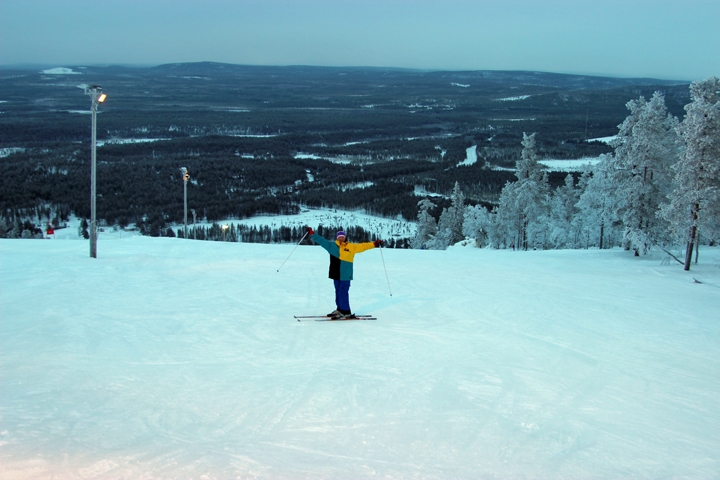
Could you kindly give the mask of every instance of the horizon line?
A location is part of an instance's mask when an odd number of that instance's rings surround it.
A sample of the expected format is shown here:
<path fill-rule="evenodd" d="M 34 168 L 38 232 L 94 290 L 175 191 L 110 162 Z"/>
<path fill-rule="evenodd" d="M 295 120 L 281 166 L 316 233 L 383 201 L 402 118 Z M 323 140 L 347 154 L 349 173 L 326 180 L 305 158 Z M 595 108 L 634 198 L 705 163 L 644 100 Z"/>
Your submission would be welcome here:
<path fill-rule="evenodd" d="M 664 78 L 645 76 L 637 76 L 615 75 L 603 73 L 591 73 L 569 72 L 546 71 L 534 69 L 450 69 L 406 67 L 344 65 L 346 66 L 328 65 L 292 64 L 281 65 L 277 64 L 254 64 L 222 62 L 207 60 L 201 61 L 156 63 L 67 63 L 63 64 L 35 62 L 31 63 L 20 63 L 6 64 L 0 63 L 0 70 L 21 69 L 21 70 L 63 68 L 110 68 L 114 67 L 127 68 L 154 68 L 175 65 L 187 65 L 210 64 L 257 68 L 302 68 L 372 70 L 389 70 L 432 73 L 439 72 L 457 73 L 468 72 L 503 72 L 532 73 L 617 79 L 634 80 L 655 80 L 666 82 L 690 83 L 697 80 L 691 80 L 672 78 Z"/>

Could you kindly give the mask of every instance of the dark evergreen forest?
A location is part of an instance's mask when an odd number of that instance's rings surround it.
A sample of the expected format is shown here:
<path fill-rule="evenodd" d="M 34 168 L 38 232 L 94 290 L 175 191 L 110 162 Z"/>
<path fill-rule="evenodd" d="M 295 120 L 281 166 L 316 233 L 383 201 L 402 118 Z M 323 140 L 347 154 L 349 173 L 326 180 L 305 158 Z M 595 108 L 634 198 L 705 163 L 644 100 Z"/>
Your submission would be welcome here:
<path fill-rule="evenodd" d="M 87 219 L 90 214 L 90 99 L 77 85 L 98 83 L 109 96 L 97 114 L 98 142 L 97 212 L 102 223 L 124 227 L 134 223 L 151 234 L 162 234 L 168 225 L 183 221 L 183 182 L 180 167 L 189 169 L 188 206 L 206 221 L 299 211 L 303 206 L 362 209 L 375 215 L 416 219 L 419 189 L 448 196 L 458 181 L 469 203 L 493 206 L 506 182 L 516 180 L 511 170 L 520 156 L 522 133 L 536 133 L 539 158 L 570 159 L 595 156 L 611 151 L 605 143 L 587 140 L 614 135 L 627 113 L 626 102 L 639 96 L 663 91 L 670 114 L 681 116 L 689 99 L 687 84 L 644 79 L 620 79 L 527 72 L 433 72 L 391 69 L 292 67 L 257 67 L 201 63 L 166 65 L 150 68 L 104 67 L 73 68 L 79 75 L 54 75 L 28 70 L 0 70 L 0 215 L 10 223 L 44 217 L 58 222 L 73 214 Z M 470 146 L 477 146 L 477 164 L 459 167 Z M 551 185 L 561 185 L 565 174 L 551 175 Z M 438 201 L 437 216 L 448 203 Z"/>

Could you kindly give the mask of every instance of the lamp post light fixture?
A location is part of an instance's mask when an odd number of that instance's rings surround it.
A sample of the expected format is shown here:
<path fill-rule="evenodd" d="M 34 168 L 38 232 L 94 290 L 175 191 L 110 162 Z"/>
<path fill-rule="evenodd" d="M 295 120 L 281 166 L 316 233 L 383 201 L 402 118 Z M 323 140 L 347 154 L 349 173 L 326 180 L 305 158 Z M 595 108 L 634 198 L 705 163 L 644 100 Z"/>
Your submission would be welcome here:
<path fill-rule="evenodd" d="M 180 170 L 183 176 L 184 190 L 184 238 L 186 239 L 188 238 L 187 215 L 187 183 L 189 179 L 189 173 L 186 167 L 181 167 Z"/>
<path fill-rule="evenodd" d="M 98 85 L 81 85 L 80 88 L 83 88 L 85 93 L 90 96 L 91 100 L 92 134 L 91 132 L 91 209 L 90 238 L 90 256 L 97 259 L 97 229 L 96 206 L 96 179 L 97 175 L 96 146 L 96 121 L 98 104 L 103 103 L 108 96 L 102 92 L 102 88 Z"/>

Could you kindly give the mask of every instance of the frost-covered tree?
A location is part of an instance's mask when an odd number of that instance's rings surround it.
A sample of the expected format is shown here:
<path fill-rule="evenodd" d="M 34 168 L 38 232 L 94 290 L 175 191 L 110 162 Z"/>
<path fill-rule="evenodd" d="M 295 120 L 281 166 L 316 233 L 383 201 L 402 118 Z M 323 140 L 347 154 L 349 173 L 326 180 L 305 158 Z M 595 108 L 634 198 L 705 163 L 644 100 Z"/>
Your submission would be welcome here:
<path fill-rule="evenodd" d="M 567 174 L 564 185 L 557 188 L 551 198 L 549 206 L 549 244 L 557 248 L 576 248 L 579 244 L 579 238 L 573 221 L 577 214 L 577 209 L 576 205 L 579 201 L 580 191 L 575 186 L 573 174 Z"/>
<path fill-rule="evenodd" d="M 614 244 L 613 235 L 614 227 L 620 224 L 614 203 L 616 186 L 614 182 L 615 164 L 612 154 L 608 155 L 601 155 L 599 162 L 593 167 L 584 171 L 579 184 L 581 194 L 577 204 L 578 212 L 574 223 L 577 230 L 584 239 L 585 247 L 596 246 L 601 249 L 606 245 L 606 239 L 610 237 L 610 245 Z"/>
<path fill-rule="evenodd" d="M 429 243 L 429 247 L 435 249 L 444 249 L 464 239 L 463 231 L 464 211 L 465 197 L 458 183 L 456 181 L 451 199 L 452 203 L 451 206 L 443 210 L 438 222 L 437 231 L 434 238 Z"/>
<path fill-rule="evenodd" d="M 515 245 L 516 239 L 521 228 L 520 221 L 521 217 L 517 210 L 511 190 L 512 182 L 507 182 L 501 193 L 498 206 L 494 207 L 491 213 L 493 218 L 492 223 L 494 227 L 489 231 L 489 242 L 496 248 L 508 248 Z"/>
<path fill-rule="evenodd" d="M 524 134 L 522 143 L 523 147 L 521 159 L 516 162 L 516 173 L 517 181 L 513 183 L 508 182 L 501 192 L 500 203 L 496 210 L 496 242 L 498 246 L 512 243 L 519 248 L 527 249 L 530 244 L 535 245 L 546 242 L 549 189 L 547 175 L 542 166 L 538 163 L 535 148 L 535 134 L 530 135 Z"/>
<path fill-rule="evenodd" d="M 430 211 L 437 206 L 427 198 L 418 202 L 419 209 L 418 214 L 418 223 L 416 235 L 411 241 L 411 248 L 418 249 L 426 247 L 428 243 L 435 235 L 437 231 L 437 223 Z"/>
<path fill-rule="evenodd" d="M 707 238 L 720 239 L 720 100 L 718 94 L 720 90 L 720 81 L 715 76 L 706 80 L 693 83 L 690 88 L 692 102 L 685 106 L 686 116 L 677 128 L 683 148 L 680 159 L 673 167 L 675 174 L 673 181 L 674 188 L 669 197 L 670 202 L 662 206 L 661 216 L 670 223 L 670 229 L 677 239 L 686 243 L 686 250 L 684 266 L 685 270 L 689 270 L 694 246 L 697 240 L 698 228 Z"/>
<path fill-rule="evenodd" d="M 463 227 L 463 236 L 474 239 L 477 247 L 483 247 L 488 243 L 492 229 L 492 225 L 493 217 L 487 209 L 479 205 L 475 206 L 467 206 L 465 209 Z"/>
<path fill-rule="evenodd" d="M 628 102 L 627 107 L 631 113 L 619 127 L 619 133 L 613 143 L 615 148 L 613 178 L 614 188 L 614 203 L 617 213 L 625 228 L 624 238 L 627 248 L 633 248 L 636 254 L 645 253 L 651 245 L 664 242 L 667 229 L 667 222 L 657 214 L 670 189 L 671 177 L 671 165 L 677 162 L 679 153 L 676 130 L 678 123 L 676 118 L 668 114 L 663 95 L 657 91 L 648 102 L 644 97 Z"/>

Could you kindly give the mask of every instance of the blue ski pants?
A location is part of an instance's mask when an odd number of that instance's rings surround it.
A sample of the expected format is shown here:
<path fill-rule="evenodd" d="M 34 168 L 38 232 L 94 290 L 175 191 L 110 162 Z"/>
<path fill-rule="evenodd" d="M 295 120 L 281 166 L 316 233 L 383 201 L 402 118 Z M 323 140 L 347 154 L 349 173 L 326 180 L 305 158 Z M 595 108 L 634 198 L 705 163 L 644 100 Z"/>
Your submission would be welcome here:
<path fill-rule="evenodd" d="M 351 311 L 349 301 L 349 290 L 351 282 L 342 280 L 334 280 L 335 292 L 335 297 L 336 305 L 338 310 L 350 312 Z"/>

